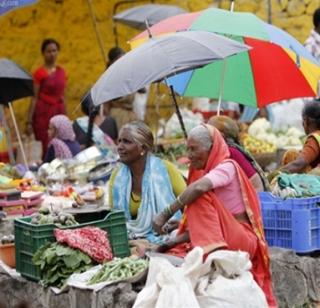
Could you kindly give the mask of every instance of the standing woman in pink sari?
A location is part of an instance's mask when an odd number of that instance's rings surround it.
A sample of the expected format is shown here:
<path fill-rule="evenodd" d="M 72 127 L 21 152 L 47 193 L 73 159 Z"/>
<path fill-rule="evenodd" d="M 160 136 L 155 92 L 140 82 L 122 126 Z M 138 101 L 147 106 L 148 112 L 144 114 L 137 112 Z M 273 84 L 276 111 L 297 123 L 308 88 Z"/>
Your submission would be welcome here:
<path fill-rule="evenodd" d="M 41 141 L 44 155 L 46 153 L 48 144 L 48 135 L 47 133 L 50 119 L 54 116 L 60 114 L 65 114 L 64 95 L 66 84 L 66 75 L 64 69 L 56 64 L 58 53 L 60 49 L 59 43 L 53 39 L 47 39 L 42 42 L 41 50 L 44 60 L 44 65 L 37 69 L 33 75 L 34 83 L 34 96 L 31 103 L 28 116 L 27 129 L 28 134 L 31 134 L 32 128 L 37 140 Z"/>

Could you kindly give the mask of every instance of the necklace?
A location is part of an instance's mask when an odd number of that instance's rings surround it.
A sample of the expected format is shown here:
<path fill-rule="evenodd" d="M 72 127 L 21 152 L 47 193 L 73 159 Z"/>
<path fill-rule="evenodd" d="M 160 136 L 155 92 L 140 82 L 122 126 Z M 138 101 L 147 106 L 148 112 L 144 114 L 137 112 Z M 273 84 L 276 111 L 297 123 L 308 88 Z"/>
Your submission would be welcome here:
<path fill-rule="evenodd" d="M 137 199 L 139 200 L 134 199 L 133 194 L 132 190 L 130 196 L 133 202 L 134 201 L 136 203 L 140 201 L 140 198 Z"/>

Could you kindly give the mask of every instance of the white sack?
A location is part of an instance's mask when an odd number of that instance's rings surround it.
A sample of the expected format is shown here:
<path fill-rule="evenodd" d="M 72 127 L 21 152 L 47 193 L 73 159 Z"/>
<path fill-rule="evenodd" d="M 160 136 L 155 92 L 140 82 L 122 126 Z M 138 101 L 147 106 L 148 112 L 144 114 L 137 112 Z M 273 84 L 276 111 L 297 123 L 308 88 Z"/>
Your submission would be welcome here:
<path fill-rule="evenodd" d="M 221 250 L 213 253 L 209 255 L 205 263 L 202 263 L 203 257 L 203 250 L 200 248 L 195 248 L 186 256 L 184 264 L 180 267 L 174 267 L 168 260 L 158 257 L 151 258 L 150 262 L 148 278 L 145 288 L 139 293 L 133 308 L 147 308 L 151 307 L 162 308 L 173 308 L 188 307 L 196 308 L 219 307 L 255 307 L 259 308 L 268 307 L 264 293 L 255 282 L 252 275 L 249 271 L 251 267 L 251 263 L 246 252 Z"/>

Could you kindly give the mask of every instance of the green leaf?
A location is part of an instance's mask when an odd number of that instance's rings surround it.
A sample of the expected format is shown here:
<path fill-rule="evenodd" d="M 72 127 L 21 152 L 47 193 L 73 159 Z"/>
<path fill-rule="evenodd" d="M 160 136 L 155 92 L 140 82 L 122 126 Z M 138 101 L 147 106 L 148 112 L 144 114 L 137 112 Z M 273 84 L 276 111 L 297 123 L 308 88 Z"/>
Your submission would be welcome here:
<path fill-rule="evenodd" d="M 64 259 L 63 259 L 66 266 L 66 267 L 74 269 L 78 267 L 80 263 L 80 261 L 78 257 L 79 256 L 77 256 L 73 254 L 74 255 L 65 256 Z"/>
<path fill-rule="evenodd" d="M 46 243 L 46 244 L 40 247 L 34 255 L 32 261 L 33 259 L 34 264 L 36 265 L 40 265 L 40 263 L 43 259 L 43 255 L 45 250 L 49 249 L 47 248 L 52 244 L 50 243 Z"/>
<path fill-rule="evenodd" d="M 72 249 L 69 247 L 61 245 L 58 245 L 56 248 L 56 252 L 57 256 L 61 256 L 70 255 L 73 253 L 73 249 Z"/>

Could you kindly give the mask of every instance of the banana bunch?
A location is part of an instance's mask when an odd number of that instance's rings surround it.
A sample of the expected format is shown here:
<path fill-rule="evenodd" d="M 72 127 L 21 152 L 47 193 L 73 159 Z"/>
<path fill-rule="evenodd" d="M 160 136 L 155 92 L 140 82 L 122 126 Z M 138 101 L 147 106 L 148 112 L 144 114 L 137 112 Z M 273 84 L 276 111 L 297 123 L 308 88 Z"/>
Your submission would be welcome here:
<path fill-rule="evenodd" d="M 271 143 L 264 141 L 258 139 L 248 134 L 243 134 L 241 137 L 241 142 L 246 150 L 253 154 L 272 153 L 276 152 L 277 149 L 275 145 Z"/>

